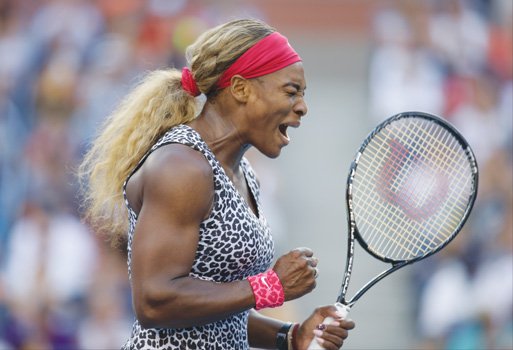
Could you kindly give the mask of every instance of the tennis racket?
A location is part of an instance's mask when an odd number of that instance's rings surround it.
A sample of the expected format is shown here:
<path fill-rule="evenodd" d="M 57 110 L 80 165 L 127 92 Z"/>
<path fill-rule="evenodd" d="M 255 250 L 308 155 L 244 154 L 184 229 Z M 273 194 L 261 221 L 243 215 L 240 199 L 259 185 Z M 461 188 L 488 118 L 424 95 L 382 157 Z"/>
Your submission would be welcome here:
<path fill-rule="evenodd" d="M 436 116 L 420 112 L 405 112 L 393 116 L 378 125 L 367 137 L 358 150 L 349 170 L 346 193 L 348 227 L 349 225 L 346 268 L 341 289 L 335 305 L 342 315 L 346 315 L 358 299 L 378 282 L 398 269 L 421 260 L 441 250 L 459 233 L 471 211 L 477 194 L 478 180 L 478 169 L 474 155 L 468 143 L 456 129 L 444 120 Z M 345 299 L 353 267 L 355 240 L 370 254 L 381 261 L 391 264 L 388 269 L 377 275 L 366 284 L 350 299 Z M 323 349 L 314 338 L 308 349 Z M 328 317 L 323 323 L 328 324 L 334 320 Z"/>

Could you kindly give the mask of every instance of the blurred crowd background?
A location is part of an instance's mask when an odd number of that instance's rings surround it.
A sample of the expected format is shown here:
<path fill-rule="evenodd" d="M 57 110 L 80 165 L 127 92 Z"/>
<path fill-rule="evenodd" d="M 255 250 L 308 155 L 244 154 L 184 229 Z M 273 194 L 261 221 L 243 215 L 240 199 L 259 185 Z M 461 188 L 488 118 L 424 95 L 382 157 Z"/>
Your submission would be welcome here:
<path fill-rule="evenodd" d="M 268 22 L 288 37 L 299 52 L 310 58 L 321 57 L 326 64 L 329 50 L 336 47 L 344 53 L 344 38 L 359 43 L 366 68 L 360 77 L 365 103 L 357 120 L 369 127 L 386 117 L 405 110 L 421 110 L 441 115 L 454 124 L 473 146 L 480 169 L 479 197 L 466 229 L 445 251 L 410 270 L 406 281 L 411 299 L 404 332 L 410 334 L 405 349 L 513 349 L 513 156 L 512 152 L 513 92 L 513 12 L 511 0 L 424 0 L 420 1 L 294 0 L 254 1 L 146 0 L 0 0 L 0 349 L 119 349 L 130 332 L 133 316 L 124 253 L 112 249 L 82 221 L 74 171 L 98 126 L 123 96 L 146 71 L 167 66 L 183 67 L 185 47 L 207 28 L 237 17 L 256 17 Z M 280 212 L 280 194 L 268 201 L 268 212 L 277 226 L 279 250 L 294 232 L 286 232 L 288 216 Z M 260 171 L 268 182 L 269 192 L 278 192 L 279 174 L 262 161 Z M 317 35 L 332 40 L 326 51 L 309 52 L 309 41 L 314 42 Z M 385 341 L 380 348 L 394 348 Z"/>

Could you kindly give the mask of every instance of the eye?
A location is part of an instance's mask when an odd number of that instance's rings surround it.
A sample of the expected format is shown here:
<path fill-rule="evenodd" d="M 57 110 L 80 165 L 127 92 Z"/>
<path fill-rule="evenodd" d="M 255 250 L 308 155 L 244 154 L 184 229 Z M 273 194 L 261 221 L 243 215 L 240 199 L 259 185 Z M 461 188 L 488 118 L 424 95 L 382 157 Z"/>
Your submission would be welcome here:
<path fill-rule="evenodd" d="M 284 92 L 290 97 L 304 97 L 305 93 L 305 88 L 303 88 L 298 84 L 293 83 L 289 83 L 284 86 Z"/>

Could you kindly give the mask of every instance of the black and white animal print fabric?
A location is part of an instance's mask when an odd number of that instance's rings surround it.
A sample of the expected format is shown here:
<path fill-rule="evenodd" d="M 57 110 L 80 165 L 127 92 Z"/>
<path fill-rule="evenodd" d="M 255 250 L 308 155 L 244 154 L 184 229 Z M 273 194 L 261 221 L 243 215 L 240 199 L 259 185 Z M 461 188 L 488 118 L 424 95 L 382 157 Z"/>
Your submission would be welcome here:
<path fill-rule="evenodd" d="M 261 210 L 259 199 L 259 187 L 253 170 L 245 157 L 241 162 L 241 167 L 251 192 L 257 204 L 257 215 L 254 214 L 232 183 L 210 149 L 195 130 L 185 125 L 179 125 L 167 132 L 151 149 L 143 158 L 132 174 L 139 168 L 151 152 L 162 146 L 172 143 L 184 144 L 202 153 L 212 167 L 215 191 L 213 208 L 208 218 L 201 223 L 199 233 L 199 240 L 195 257 L 189 277 L 220 283 L 241 280 L 264 271 L 270 267 L 275 252 L 270 230 Z M 154 329 L 143 329 L 136 319 L 130 338 L 122 348 L 127 350 L 138 349 L 197 349 L 212 350 L 249 349 L 247 333 L 248 310 L 225 319 L 201 326 L 179 329 L 162 328 Z M 129 219 L 128 246 L 128 262 L 129 278 L 131 274 L 131 248 L 137 216 L 127 201 L 125 189 L 130 175 L 123 188 Z"/>

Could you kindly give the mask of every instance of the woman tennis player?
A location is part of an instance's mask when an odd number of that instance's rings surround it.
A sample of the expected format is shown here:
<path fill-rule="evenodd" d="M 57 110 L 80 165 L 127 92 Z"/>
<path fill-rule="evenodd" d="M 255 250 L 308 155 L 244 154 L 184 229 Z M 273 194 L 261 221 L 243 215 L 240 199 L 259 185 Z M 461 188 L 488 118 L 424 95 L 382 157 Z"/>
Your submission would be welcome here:
<path fill-rule="evenodd" d="M 339 349 L 355 323 L 340 318 L 333 306 L 319 307 L 302 323 L 284 322 L 258 314 L 260 309 L 276 307 L 312 291 L 316 286 L 317 260 L 309 248 L 293 249 L 273 263 L 273 241 L 259 202 L 259 184 L 244 154 L 252 146 L 268 157 L 275 158 L 288 143 L 287 128 L 299 126 L 307 111 L 304 95 L 306 85 L 301 59 L 285 38 L 265 23 L 253 20 L 236 20 L 206 31 L 187 51 L 188 66 L 181 70 L 169 69 L 153 71 L 133 90 L 107 120 L 81 165 L 81 174 L 87 181 L 86 201 L 90 218 L 108 230 L 114 243 L 120 244 L 128 231 L 128 264 L 136 321 L 124 349 L 247 349 L 254 347 L 272 349 L 306 349 L 314 336 L 327 349 Z M 205 94 L 206 100 L 198 114 L 199 94 Z M 332 324 L 319 326 L 328 315 L 336 319 Z"/>

